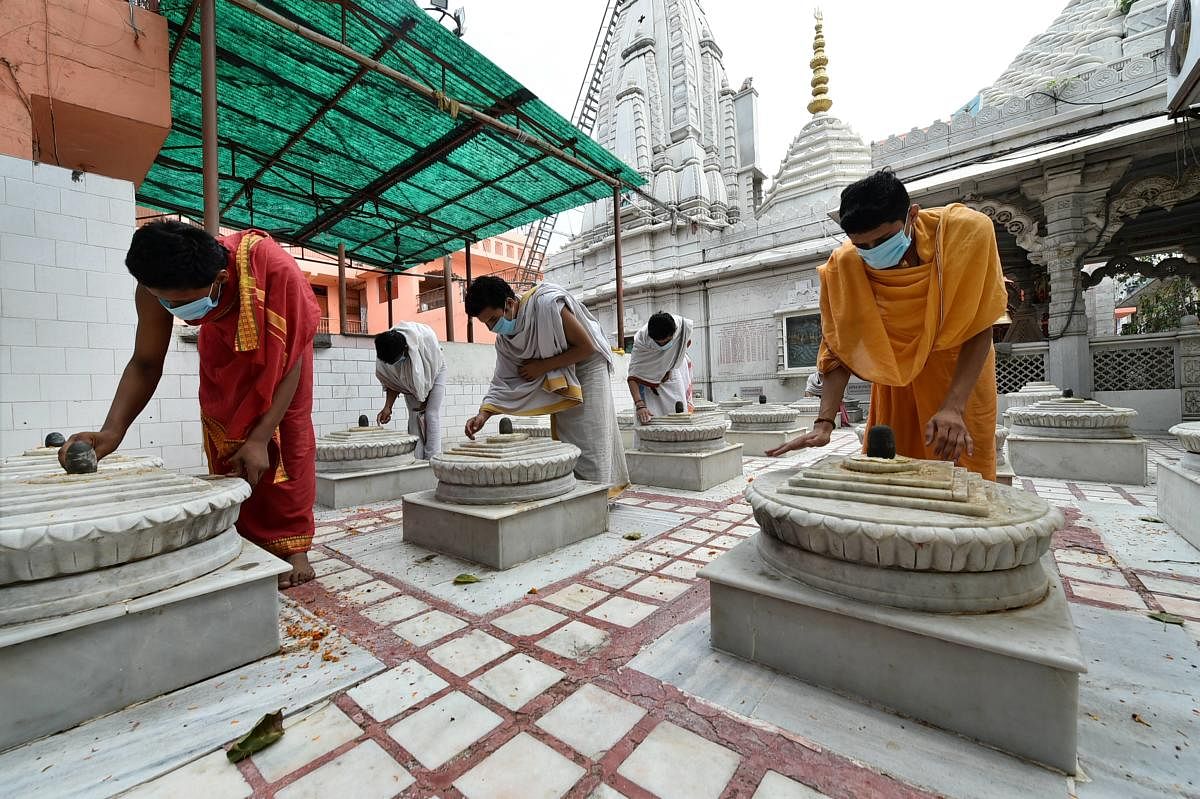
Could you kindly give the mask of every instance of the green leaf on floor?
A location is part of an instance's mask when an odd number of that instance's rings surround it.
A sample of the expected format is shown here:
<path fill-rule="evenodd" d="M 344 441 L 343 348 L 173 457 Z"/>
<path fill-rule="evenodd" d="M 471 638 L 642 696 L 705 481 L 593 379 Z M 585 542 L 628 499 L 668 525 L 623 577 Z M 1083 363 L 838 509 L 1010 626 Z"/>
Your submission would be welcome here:
<path fill-rule="evenodd" d="M 641 532 L 632 532 L 627 534 L 622 537 L 626 540 L 635 541 L 639 540 L 643 537 Z"/>
<path fill-rule="evenodd" d="M 436 558 L 436 554 L 430 554 L 417 559 L 415 562 L 417 564 L 421 564 L 430 562 Z"/>
<path fill-rule="evenodd" d="M 249 733 L 235 742 L 227 753 L 228 760 L 234 764 L 273 744 L 284 735 L 282 709 L 272 713 L 267 713 L 260 719 Z"/>
<path fill-rule="evenodd" d="M 1183 626 L 1185 619 L 1179 616 L 1165 612 L 1155 612 L 1148 614 L 1149 617 L 1157 621 L 1168 624 L 1179 625 Z"/>
<path fill-rule="evenodd" d="M 1141 516 L 1138 520 L 1150 523 L 1159 524 L 1163 523 L 1160 519 L 1154 516 Z"/>
<path fill-rule="evenodd" d="M 458 585 L 463 585 L 477 583 L 481 580 L 476 575 L 468 573 L 463 573 L 456 576 L 453 580 L 453 584 Z"/>

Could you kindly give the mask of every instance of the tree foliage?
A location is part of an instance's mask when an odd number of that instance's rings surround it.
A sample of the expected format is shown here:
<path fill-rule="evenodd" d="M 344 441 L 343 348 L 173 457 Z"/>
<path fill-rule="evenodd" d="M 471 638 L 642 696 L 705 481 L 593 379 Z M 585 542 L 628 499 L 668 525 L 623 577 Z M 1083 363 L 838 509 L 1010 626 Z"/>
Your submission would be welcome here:
<path fill-rule="evenodd" d="M 1147 294 L 1139 301 L 1137 310 L 1121 331 L 1121 335 L 1133 335 L 1165 332 L 1178 329 L 1181 317 L 1200 314 L 1200 295 L 1190 280 L 1184 277 L 1171 277 L 1163 280 L 1157 288 Z"/>

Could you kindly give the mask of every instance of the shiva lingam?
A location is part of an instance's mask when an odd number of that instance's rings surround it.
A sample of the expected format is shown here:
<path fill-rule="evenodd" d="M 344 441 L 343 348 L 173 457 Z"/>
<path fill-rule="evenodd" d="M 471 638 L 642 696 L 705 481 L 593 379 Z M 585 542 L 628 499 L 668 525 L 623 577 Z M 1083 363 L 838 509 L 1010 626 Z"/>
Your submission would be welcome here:
<path fill-rule="evenodd" d="M 1086 670 L 1063 591 L 1048 550 L 1052 535 L 1066 524 L 1062 513 L 1035 495 L 993 483 L 951 462 L 913 459 L 897 455 L 893 430 L 877 424 L 868 431 L 865 454 L 827 456 L 810 467 L 758 474 L 745 493 L 761 531 L 705 567 L 698 575 L 710 581 L 712 646 L 775 668 L 811 683 L 848 693 L 997 747 L 1066 770 L 1074 770 L 1078 674 Z"/>

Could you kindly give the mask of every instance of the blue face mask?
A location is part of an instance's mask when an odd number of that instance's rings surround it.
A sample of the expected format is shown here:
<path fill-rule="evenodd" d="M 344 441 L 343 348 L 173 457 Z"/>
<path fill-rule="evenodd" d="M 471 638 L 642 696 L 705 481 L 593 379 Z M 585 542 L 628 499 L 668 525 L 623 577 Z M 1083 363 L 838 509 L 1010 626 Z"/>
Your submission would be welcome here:
<path fill-rule="evenodd" d="M 512 336 L 517 332 L 516 320 L 508 318 L 502 315 L 493 325 L 491 330 L 495 335 Z"/>
<path fill-rule="evenodd" d="M 879 270 L 893 268 L 899 264 L 912 243 L 912 238 L 906 231 L 907 224 L 895 234 L 876 246 L 869 249 L 857 248 L 859 255 L 869 267 Z"/>
<path fill-rule="evenodd" d="M 177 306 L 172 306 L 166 301 L 160 298 L 160 303 L 165 309 L 178 318 L 185 321 L 195 321 L 202 318 L 218 306 L 221 290 L 221 284 L 216 284 L 217 296 L 214 300 L 211 295 L 211 286 L 209 295 L 185 304 Z"/>
<path fill-rule="evenodd" d="M 515 334 L 516 330 L 516 320 L 502 317 L 495 322 L 493 327 L 492 332 L 498 335 L 511 336 Z"/>

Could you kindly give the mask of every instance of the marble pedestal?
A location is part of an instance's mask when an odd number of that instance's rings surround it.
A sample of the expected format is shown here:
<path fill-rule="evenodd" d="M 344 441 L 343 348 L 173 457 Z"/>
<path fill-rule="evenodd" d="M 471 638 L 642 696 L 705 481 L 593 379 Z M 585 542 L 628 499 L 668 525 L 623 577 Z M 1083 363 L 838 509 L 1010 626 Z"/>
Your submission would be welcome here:
<path fill-rule="evenodd" d="M 749 457 L 762 456 L 790 440 L 807 432 L 807 428 L 797 428 L 782 430 L 740 430 L 730 429 L 726 434 L 726 439 L 732 443 L 737 443 L 743 445 L 745 455 Z"/>
<path fill-rule="evenodd" d="M 433 490 L 406 495 L 403 500 L 404 541 L 436 551 L 460 557 L 502 570 L 604 532 L 607 528 L 608 487 L 600 484 L 578 481 L 572 491 L 552 498 L 522 503 L 481 505 L 452 504 L 438 500 Z"/>
<path fill-rule="evenodd" d="M 0 627 L 0 750 L 75 726 L 83 721 L 192 684 L 269 655 L 279 649 L 277 576 L 290 570 L 289 565 L 245 541 L 240 554 L 223 567 L 170 588 L 133 599 L 64 615 Z"/>
<path fill-rule="evenodd" d="M 1012 486 L 1014 481 L 1015 475 L 1010 465 L 1007 462 L 1002 465 L 997 465 L 996 476 L 996 482 L 1002 485 Z"/>
<path fill-rule="evenodd" d="M 686 453 L 652 452 L 640 450 L 630 450 L 625 452 L 631 483 L 692 491 L 703 491 L 742 475 L 742 444 L 730 444 L 722 448 L 710 452 Z"/>
<path fill-rule="evenodd" d="M 1013 472 L 1019 476 L 1133 485 L 1147 485 L 1147 444 L 1141 438 L 1109 439 L 1053 438 L 1017 434 L 1013 433 L 1007 438 L 1007 459 Z"/>
<path fill-rule="evenodd" d="M 321 505 L 334 509 L 398 499 L 406 494 L 435 488 L 437 482 L 428 461 L 416 461 L 392 468 L 370 469 L 348 472 L 317 473 L 317 502 Z"/>
<path fill-rule="evenodd" d="M 1157 499 L 1158 516 L 1200 551 L 1200 471 L 1193 471 L 1177 463 L 1160 463 L 1158 468 L 1157 489 Z M 1188 453 L 1198 458 L 1194 453 Z"/>
<path fill-rule="evenodd" d="M 815 589 L 776 571 L 758 552 L 757 536 L 742 543 L 698 572 L 710 582 L 712 645 L 719 650 L 775 668 L 810 683 L 855 696 L 1003 750 L 1073 774 L 1076 769 L 1076 726 L 1078 707 L 1078 675 L 1087 671 L 1068 607 L 1050 555 L 1043 556 L 1043 566 L 1050 577 L 1049 594 L 1039 603 L 1015 610 L 976 614 L 927 613 L 861 601 Z"/>

